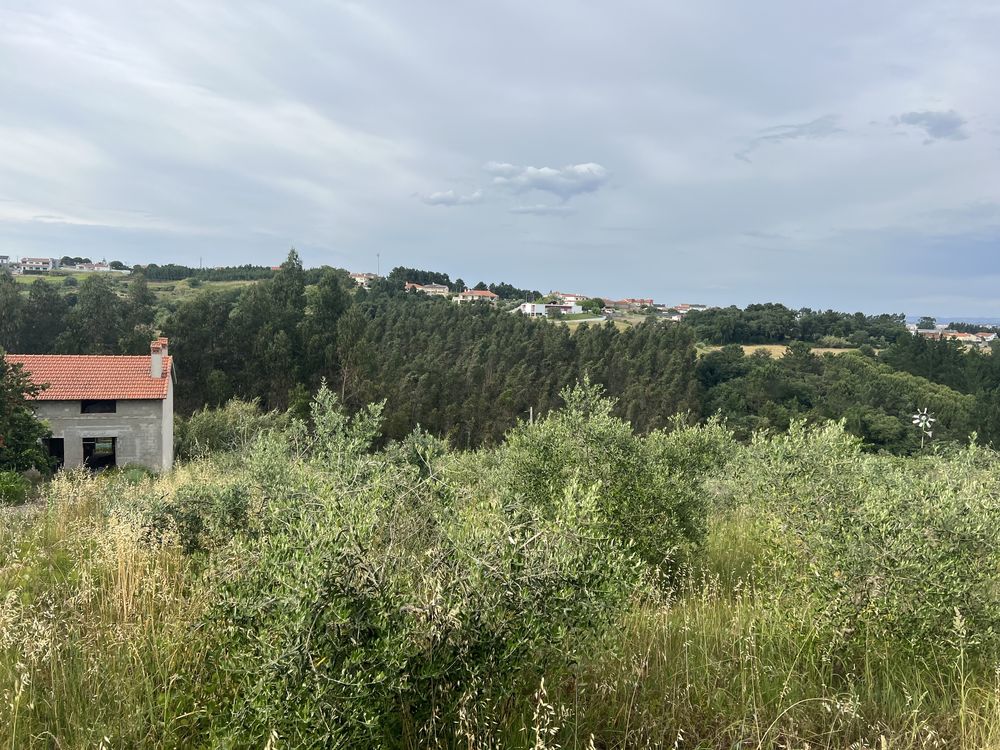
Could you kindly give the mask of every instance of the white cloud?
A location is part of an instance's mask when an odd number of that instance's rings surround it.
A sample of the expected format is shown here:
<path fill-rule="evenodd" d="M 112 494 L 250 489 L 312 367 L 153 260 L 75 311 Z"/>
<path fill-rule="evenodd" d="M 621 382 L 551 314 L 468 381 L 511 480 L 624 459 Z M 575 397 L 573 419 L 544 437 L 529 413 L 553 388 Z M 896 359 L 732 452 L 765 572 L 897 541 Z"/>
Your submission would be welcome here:
<path fill-rule="evenodd" d="M 518 193 L 522 193 L 534 190 L 548 192 L 566 201 L 576 195 L 597 191 L 609 181 L 611 172 L 598 163 L 587 163 L 568 165 L 560 168 L 524 166 L 492 161 L 484 165 L 484 171 L 493 176 L 492 185 Z"/>
<path fill-rule="evenodd" d="M 483 192 L 480 188 L 471 193 L 462 195 L 454 190 L 440 191 L 420 196 L 421 200 L 428 205 L 435 206 L 451 206 L 471 205 L 481 203 L 483 199 Z"/>

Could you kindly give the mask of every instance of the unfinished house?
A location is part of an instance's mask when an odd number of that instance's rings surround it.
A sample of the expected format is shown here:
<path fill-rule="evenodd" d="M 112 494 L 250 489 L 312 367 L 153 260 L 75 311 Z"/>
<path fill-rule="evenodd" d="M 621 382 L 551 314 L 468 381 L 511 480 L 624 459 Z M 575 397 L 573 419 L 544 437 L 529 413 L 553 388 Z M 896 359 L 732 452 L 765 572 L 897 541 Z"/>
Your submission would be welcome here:
<path fill-rule="evenodd" d="M 9 363 L 22 365 L 35 384 L 48 386 L 32 401 L 36 416 L 47 422 L 51 430 L 48 448 L 61 467 L 87 467 L 93 470 L 136 464 L 158 472 L 170 469 L 173 462 L 173 387 L 174 375 L 167 339 L 161 338 L 151 343 L 149 356 L 57 355 L 5 355 Z"/>

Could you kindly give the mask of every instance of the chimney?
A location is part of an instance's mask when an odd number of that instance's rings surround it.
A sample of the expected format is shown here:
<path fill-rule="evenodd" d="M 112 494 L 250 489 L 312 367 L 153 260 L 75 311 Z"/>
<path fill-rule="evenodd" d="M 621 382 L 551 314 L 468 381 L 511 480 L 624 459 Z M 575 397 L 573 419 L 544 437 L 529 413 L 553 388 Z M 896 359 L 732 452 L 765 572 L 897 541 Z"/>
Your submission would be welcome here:
<path fill-rule="evenodd" d="M 164 337 L 161 337 L 156 340 L 161 345 L 162 355 L 165 357 L 167 357 L 169 353 L 168 350 L 168 339 Z"/>
<path fill-rule="evenodd" d="M 150 371 L 151 378 L 162 378 L 163 374 L 163 345 L 158 341 L 153 341 L 150 347 L 151 354 Z"/>

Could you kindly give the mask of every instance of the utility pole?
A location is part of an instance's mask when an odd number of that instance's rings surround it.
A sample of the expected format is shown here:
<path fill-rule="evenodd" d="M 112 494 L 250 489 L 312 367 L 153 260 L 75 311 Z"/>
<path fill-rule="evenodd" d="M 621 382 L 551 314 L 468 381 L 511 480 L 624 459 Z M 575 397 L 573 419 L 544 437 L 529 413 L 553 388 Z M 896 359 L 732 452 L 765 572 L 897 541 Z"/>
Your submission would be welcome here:
<path fill-rule="evenodd" d="M 376 276 L 380 276 L 380 253 L 376 253 L 377 263 L 377 267 Z"/>

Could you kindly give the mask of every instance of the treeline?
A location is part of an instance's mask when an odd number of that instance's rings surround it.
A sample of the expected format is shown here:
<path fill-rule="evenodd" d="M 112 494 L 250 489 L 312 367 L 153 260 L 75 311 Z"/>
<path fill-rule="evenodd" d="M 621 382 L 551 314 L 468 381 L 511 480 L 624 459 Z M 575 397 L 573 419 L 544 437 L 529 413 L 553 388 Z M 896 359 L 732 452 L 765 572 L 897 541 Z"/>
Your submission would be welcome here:
<path fill-rule="evenodd" d="M 72 293 L 62 294 L 56 286 L 42 279 L 35 280 L 29 287 L 26 295 L 21 293 L 20 287 L 8 274 L 0 275 L 0 349 L 21 353 L 95 354 L 148 354 L 148 345 L 156 333 L 153 323 L 158 311 L 155 298 L 141 274 L 131 277 L 125 293 L 120 295 L 113 280 L 102 274 L 90 274 Z"/>
<path fill-rule="evenodd" d="M 215 268 L 197 268 L 174 264 L 159 265 L 154 263 L 143 267 L 142 272 L 148 280 L 161 281 L 178 281 L 188 279 L 198 279 L 202 281 L 250 281 L 271 278 L 275 272 L 272 268 L 263 266 L 249 265 Z"/>
<path fill-rule="evenodd" d="M 831 310 L 821 311 L 805 308 L 796 311 L 778 303 L 750 304 L 744 310 L 734 306 L 691 311 L 684 316 L 684 325 L 691 328 L 697 340 L 716 345 L 737 344 L 778 344 L 793 341 L 803 341 L 822 344 L 852 346 L 870 345 L 877 348 L 886 346 L 907 333 L 904 314 L 866 315 L 860 312 L 851 314 Z"/>

